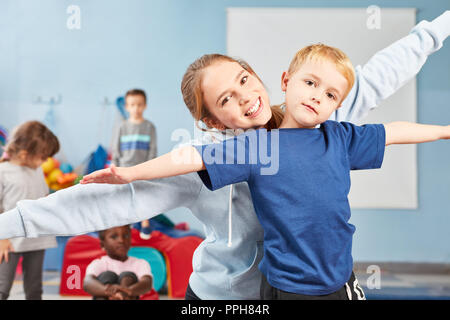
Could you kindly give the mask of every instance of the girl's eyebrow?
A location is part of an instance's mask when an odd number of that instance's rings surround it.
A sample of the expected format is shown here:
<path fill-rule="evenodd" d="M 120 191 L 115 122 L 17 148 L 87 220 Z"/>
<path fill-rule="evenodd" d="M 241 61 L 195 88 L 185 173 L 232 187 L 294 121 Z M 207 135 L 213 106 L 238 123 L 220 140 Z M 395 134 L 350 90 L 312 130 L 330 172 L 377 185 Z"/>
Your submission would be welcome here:
<path fill-rule="evenodd" d="M 234 80 L 234 82 L 238 81 L 240 77 L 245 71 L 245 69 L 242 69 L 236 76 Z M 216 105 L 220 99 L 227 93 L 228 89 L 226 90 L 220 95 L 216 101 Z"/>

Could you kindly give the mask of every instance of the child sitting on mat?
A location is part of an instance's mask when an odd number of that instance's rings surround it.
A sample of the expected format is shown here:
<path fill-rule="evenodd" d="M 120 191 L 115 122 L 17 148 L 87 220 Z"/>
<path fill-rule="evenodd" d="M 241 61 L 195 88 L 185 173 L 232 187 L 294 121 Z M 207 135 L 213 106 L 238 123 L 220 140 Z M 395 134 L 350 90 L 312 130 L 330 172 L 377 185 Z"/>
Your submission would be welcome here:
<path fill-rule="evenodd" d="M 116 227 L 98 232 L 102 248 L 106 251 L 107 255 L 93 261 L 89 265 L 86 270 L 83 289 L 94 297 L 94 299 L 119 300 L 137 300 L 139 296 L 149 292 L 152 288 L 153 277 L 149 263 L 145 260 L 127 256 L 131 243 L 131 230 L 129 225 Z"/>

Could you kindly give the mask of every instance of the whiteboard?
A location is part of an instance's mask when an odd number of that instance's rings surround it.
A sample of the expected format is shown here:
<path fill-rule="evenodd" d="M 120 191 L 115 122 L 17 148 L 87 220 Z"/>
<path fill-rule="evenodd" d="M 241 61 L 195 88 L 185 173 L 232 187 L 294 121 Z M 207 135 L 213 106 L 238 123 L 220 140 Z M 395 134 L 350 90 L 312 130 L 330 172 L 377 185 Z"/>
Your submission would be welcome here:
<path fill-rule="evenodd" d="M 280 88 L 282 72 L 288 69 L 291 59 L 298 50 L 307 45 L 320 42 L 342 49 L 349 57 L 355 66 L 365 64 L 373 54 L 408 34 L 415 25 L 417 11 L 413 8 L 380 9 L 379 29 L 367 23 L 374 13 L 366 8 L 227 8 L 227 54 L 233 57 L 241 58 L 248 62 L 263 81 L 268 90 L 271 104 L 278 104 L 284 101 L 284 95 Z M 351 171 L 352 183 L 349 199 L 352 208 L 395 208 L 414 209 L 418 207 L 417 184 L 417 158 L 416 145 L 387 146 L 382 169 L 375 170 Z M 367 123 L 384 123 L 398 120 L 416 122 L 417 117 L 416 82 L 414 78 L 393 95 L 384 101 L 358 124 Z"/>

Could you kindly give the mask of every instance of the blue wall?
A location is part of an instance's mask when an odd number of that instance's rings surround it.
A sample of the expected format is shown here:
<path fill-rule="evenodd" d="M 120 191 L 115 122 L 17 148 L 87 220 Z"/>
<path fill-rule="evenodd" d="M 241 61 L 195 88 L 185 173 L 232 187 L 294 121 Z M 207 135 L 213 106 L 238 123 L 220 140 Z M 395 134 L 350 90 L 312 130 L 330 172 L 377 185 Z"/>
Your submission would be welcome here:
<path fill-rule="evenodd" d="M 145 88 L 149 96 L 148 109 L 145 115 L 157 125 L 159 154 L 170 151 L 177 142 L 169 140 L 171 133 L 178 128 L 193 129 L 193 121 L 183 103 L 179 87 L 184 70 L 194 59 L 205 53 L 226 52 L 226 7 L 367 7 L 374 4 L 383 7 L 417 7 L 417 20 L 431 20 L 450 7 L 448 0 L 382 1 L 343 1 L 163 0 L 82 0 L 2 0 L 0 4 L 0 115 L 0 125 L 10 128 L 23 121 L 34 118 L 43 120 L 48 105 L 31 103 L 35 97 L 62 96 L 62 103 L 55 107 L 56 131 L 62 143 L 63 155 L 76 166 L 100 143 L 108 146 L 115 115 L 114 105 L 103 107 L 101 103 L 105 96 L 111 101 L 131 87 Z M 448 143 L 436 142 L 418 146 L 419 178 L 419 208 L 415 210 L 355 210 L 352 219 L 357 228 L 354 244 L 354 259 L 362 261 L 450 262 L 450 147 Z M 450 119 L 450 43 L 448 39 L 443 49 L 431 56 L 418 77 L 418 120 L 423 123 L 446 124 Z M 81 6 L 81 30 L 70 30 L 65 26 L 69 15 L 66 11 L 71 4 Z M 184 208 L 169 213 L 175 221 L 188 221 L 194 229 L 201 230 L 201 225 Z"/>

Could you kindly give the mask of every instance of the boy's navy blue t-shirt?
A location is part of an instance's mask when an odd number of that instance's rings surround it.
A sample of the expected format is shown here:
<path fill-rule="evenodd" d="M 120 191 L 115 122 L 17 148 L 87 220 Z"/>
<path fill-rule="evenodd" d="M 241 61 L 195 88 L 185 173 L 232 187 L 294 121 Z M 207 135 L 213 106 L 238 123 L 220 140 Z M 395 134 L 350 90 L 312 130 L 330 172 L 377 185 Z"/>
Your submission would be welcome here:
<path fill-rule="evenodd" d="M 352 238 L 355 228 L 349 221 L 350 213 L 348 198 L 350 187 L 350 170 L 380 168 L 383 160 L 385 145 L 385 132 L 383 124 L 358 126 L 344 122 L 327 121 L 315 129 L 283 129 L 268 131 L 264 129 L 248 132 L 219 144 L 196 146 L 201 155 L 207 171 L 198 172 L 206 186 L 213 191 L 227 185 L 244 181 L 248 182 L 252 197 L 255 211 L 264 230 L 264 256 L 259 266 L 271 286 L 288 292 L 310 295 L 322 295 L 334 292 L 341 288 L 350 278 L 353 266 L 352 254 Z"/>

